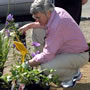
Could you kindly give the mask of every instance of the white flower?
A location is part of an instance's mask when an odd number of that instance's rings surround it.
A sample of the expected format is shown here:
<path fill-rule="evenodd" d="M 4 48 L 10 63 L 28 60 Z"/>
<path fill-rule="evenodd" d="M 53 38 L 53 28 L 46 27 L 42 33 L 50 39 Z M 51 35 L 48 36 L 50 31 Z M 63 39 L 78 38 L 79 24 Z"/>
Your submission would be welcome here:
<path fill-rule="evenodd" d="M 15 27 L 18 28 L 19 26 L 18 22 L 17 24 L 16 22 Z"/>
<path fill-rule="evenodd" d="M 7 37 L 9 36 L 6 36 L 5 35 L 4 40 L 9 38 Z"/>
<path fill-rule="evenodd" d="M 20 66 L 16 66 L 16 68 L 20 68 Z"/>
<path fill-rule="evenodd" d="M 7 76 L 7 81 L 10 81 L 10 77 L 12 76 Z"/>
<path fill-rule="evenodd" d="M 52 74 L 49 74 L 48 77 L 50 80 L 52 78 Z"/>
<path fill-rule="evenodd" d="M 49 86 L 48 82 L 47 84 L 46 82 L 46 86 Z"/>
<path fill-rule="evenodd" d="M 15 32 L 10 32 L 10 36 L 14 37 L 15 36 Z"/>
<path fill-rule="evenodd" d="M 0 34 L 3 34 L 4 33 L 4 29 L 3 28 L 0 32 Z"/>

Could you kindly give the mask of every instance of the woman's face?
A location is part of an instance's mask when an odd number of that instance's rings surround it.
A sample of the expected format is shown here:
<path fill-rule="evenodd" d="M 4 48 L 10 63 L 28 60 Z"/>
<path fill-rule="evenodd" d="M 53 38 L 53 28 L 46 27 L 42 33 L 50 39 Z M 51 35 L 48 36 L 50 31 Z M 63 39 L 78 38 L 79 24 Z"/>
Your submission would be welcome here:
<path fill-rule="evenodd" d="M 48 13 L 44 13 L 38 12 L 40 13 L 33 14 L 33 18 L 38 22 L 41 24 L 39 25 L 46 26 L 47 22 L 48 24 L 49 17 Z"/>

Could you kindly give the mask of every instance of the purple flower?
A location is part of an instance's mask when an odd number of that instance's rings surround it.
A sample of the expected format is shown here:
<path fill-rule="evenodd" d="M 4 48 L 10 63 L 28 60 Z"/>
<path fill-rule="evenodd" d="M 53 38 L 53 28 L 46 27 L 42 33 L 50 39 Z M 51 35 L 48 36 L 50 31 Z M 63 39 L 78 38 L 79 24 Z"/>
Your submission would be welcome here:
<path fill-rule="evenodd" d="M 31 56 L 33 57 L 37 54 L 34 53 L 32 53 Z"/>
<path fill-rule="evenodd" d="M 41 44 L 37 42 L 33 42 L 32 45 L 32 46 L 39 47 L 40 45 Z"/>
<path fill-rule="evenodd" d="M 5 23 L 5 26 L 8 26 L 9 22 L 7 20 Z"/>
<path fill-rule="evenodd" d="M 40 51 L 35 52 L 37 53 L 32 53 L 31 56 L 33 57 L 37 55 L 38 54 L 40 54 Z"/>
<path fill-rule="evenodd" d="M 5 31 L 8 37 L 10 37 L 10 31 L 8 29 Z"/>
<path fill-rule="evenodd" d="M 9 14 L 7 17 L 7 21 L 13 21 L 13 15 Z"/>
<path fill-rule="evenodd" d="M 40 54 L 40 51 L 37 51 L 36 54 Z"/>
<path fill-rule="evenodd" d="M 10 36 L 10 31 L 8 29 L 7 34 L 9 38 Z"/>
<path fill-rule="evenodd" d="M 10 33 L 8 33 L 8 37 L 10 37 Z"/>
<path fill-rule="evenodd" d="M 13 46 L 14 49 L 16 47 L 14 43 Z"/>

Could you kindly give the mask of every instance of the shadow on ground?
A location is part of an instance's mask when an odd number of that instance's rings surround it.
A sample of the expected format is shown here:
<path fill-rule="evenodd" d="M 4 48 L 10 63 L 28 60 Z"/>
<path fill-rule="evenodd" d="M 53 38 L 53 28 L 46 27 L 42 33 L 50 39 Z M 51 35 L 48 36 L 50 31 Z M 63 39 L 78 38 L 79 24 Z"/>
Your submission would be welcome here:
<path fill-rule="evenodd" d="M 51 87 L 51 89 L 49 90 L 90 90 L 90 83 L 77 83 L 75 87 L 69 88 L 59 88 Z"/>
<path fill-rule="evenodd" d="M 90 17 L 82 17 L 81 20 L 82 21 L 90 20 Z"/>
<path fill-rule="evenodd" d="M 64 90 L 90 90 L 90 83 L 78 83 L 75 87 L 71 88 L 63 89 Z"/>

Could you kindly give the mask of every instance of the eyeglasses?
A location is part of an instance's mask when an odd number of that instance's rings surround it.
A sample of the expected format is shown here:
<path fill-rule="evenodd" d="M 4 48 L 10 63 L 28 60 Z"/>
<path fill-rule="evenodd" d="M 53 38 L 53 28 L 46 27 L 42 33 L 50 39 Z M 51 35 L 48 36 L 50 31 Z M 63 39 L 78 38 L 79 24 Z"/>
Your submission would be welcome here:
<path fill-rule="evenodd" d="M 36 20 L 40 20 L 40 17 L 36 17 L 33 15 L 32 17 Z"/>

